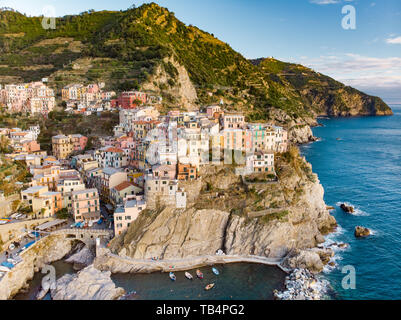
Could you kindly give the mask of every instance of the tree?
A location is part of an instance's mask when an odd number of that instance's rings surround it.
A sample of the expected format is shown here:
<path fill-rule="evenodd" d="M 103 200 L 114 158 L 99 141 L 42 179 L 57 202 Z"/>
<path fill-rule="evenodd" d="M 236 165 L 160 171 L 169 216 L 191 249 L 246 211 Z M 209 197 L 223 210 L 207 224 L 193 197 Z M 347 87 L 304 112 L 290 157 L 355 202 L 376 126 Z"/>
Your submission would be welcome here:
<path fill-rule="evenodd" d="M 8 138 L 6 136 L 2 135 L 0 137 L 0 152 L 3 153 L 7 153 L 9 150 L 9 146 L 10 142 Z"/>

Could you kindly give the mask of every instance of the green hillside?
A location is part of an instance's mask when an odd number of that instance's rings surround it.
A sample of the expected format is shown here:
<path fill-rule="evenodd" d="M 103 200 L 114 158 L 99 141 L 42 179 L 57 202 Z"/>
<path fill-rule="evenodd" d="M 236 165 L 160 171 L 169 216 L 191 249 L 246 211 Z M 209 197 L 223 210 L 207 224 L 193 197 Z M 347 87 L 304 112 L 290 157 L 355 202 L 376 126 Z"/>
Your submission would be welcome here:
<path fill-rule="evenodd" d="M 66 16 L 57 20 L 57 28 L 53 30 L 43 30 L 40 17 L 31 18 L 11 11 L 0 12 L 0 83 L 39 80 L 43 77 L 50 77 L 50 84 L 58 89 L 68 83 L 75 81 L 87 82 L 98 81 L 105 81 L 110 89 L 125 90 L 132 88 L 140 88 L 143 84 L 153 81 L 160 91 L 180 85 L 177 81 L 178 73 L 177 68 L 169 61 L 172 59 L 185 68 L 197 92 L 199 105 L 217 103 L 223 98 L 229 108 L 245 111 L 250 120 L 259 121 L 268 120 L 274 110 L 280 109 L 293 118 L 313 118 L 317 115 L 391 114 L 391 109 L 379 98 L 371 97 L 302 66 L 290 64 L 271 59 L 261 59 L 257 61 L 249 61 L 226 44 L 213 36 L 193 26 L 187 26 L 176 18 L 173 13 L 153 3 L 144 5 L 136 9 L 116 12 L 87 12 L 74 16 Z M 152 77 L 161 67 L 169 77 L 168 84 L 158 85 Z"/>

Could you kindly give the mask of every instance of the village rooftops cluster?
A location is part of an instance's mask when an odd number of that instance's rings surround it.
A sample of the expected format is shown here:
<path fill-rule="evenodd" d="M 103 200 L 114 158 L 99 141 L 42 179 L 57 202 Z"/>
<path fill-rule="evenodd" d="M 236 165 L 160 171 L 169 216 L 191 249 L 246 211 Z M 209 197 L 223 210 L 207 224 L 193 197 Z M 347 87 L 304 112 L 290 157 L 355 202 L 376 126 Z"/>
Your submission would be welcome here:
<path fill-rule="evenodd" d="M 10 148 L 11 147 L 14 154 L 29 154 L 40 153 L 40 144 L 36 141 L 40 133 L 40 126 L 32 126 L 27 130 L 23 130 L 19 128 L 14 128 L 10 129 L 6 128 L 0 128 L 0 136 L 4 136 L 8 139 Z"/>
<path fill-rule="evenodd" d="M 190 112 L 171 111 L 166 115 L 162 115 L 152 106 L 145 107 L 128 109 L 120 108 L 120 122 L 115 128 L 113 137 L 100 137 L 97 149 L 84 151 L 87 143 L 87 138 L 81 135 L 59 135 L 52 137 L 53 156 L 28 154 L 20 159 L 25 160 L 33 177 L 30 187 L 21 193 L 22 199 L 38 217 L 52 216 L 64 208 L 73 215 L 75 222 L 92 223 L 100 218 L 100 200 L 114 215 L 115 235 L 121 234 L 133 223 L 144 210 L 165 206 L 181 209 L 187 208 L 187 188 L 192 181 L 200 179 L 200 167 L 207 165 L 237 165 L 242 175 L 265 173 L 271 176 L 275 176 L 274 162 L 275 154 L 287 151 L 287 130 L 268 123 L 247 123 L 243 114 L 225 111 L 219 106 L 209 106 L 202 111 Z"/>
<path fill-rule="evenodd" d="M 48 113 L 52 111 L 56 105 L 54 90 L 48 87 L 42 82 L 30 82 L 32 83 L 14 84 L 6 84 L 3 88 L 0 84 L 0 104 L 5 105 L 9 112 L 13 113 L 20 112 L 32 114 L 40 114 L 47 117 Z"/>
<path fill-rule="evenodd" d="M 89 115 L 95 112 L 100 112 L 111 109 L 111 104 L 112 98 L 117 94 L 113 91 L 104 91 L 105 84 L 103 83 L 86 85 L 74 83 L 76 84 L 70 84 L 66 86 L 61 90 L 62 100 L 65 101 L 67 107 L 65 111 L 76 114 L 82 114 Z"/>

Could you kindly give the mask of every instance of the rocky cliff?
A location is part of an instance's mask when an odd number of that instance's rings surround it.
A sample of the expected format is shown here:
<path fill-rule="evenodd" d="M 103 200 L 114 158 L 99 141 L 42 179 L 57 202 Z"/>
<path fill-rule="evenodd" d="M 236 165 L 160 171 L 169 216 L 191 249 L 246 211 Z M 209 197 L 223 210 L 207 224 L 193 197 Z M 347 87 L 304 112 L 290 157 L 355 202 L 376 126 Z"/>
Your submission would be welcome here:
<path fill-rule="evenodd" d="M 33 278 L 35 272 L 38 272 L 45 265 L 64 258 L 72 249 L 72 243 L 71 239 L 66 239 L 62 236 L 48 236 L 40 241 L 23 253 L 21 254 L 22 262 L 17 265 L 0 280 L 0 300 L 6 300 L 18 293 L 20 289 L 27 286 L 27 282 Z"/>
<path fill-rule="evenodd" d="M 187 210 L 161 209 L 157 211 L 146 211 L 129 229 L 127 233 L 113 240 L 111 244 L 111 250 L 124 257 L 131 257 L 137 259 L 148 259 L 154 257 L 169 259 L 213 255 L 220 249 L 230 255 L 252 255 L 273 258 L 282 258 L 299 250 L 310 250 L 325 241 L 323 235 L 331 231 L 336 225 L 336 221 L 329 213 L 323 200 L 324 191 L 308 163 L 297 154 L 295 147 L 289 152 L 278 157 L 276 170 L 280 181 L 276 183 L 266 182 L 260 177 L 254 182 L 246 181 L 235 174 L 235 167 L 207 167 L 202 170 L 202 189 Z M 318 254 L 313 254 L 312 260 L 317 257 L 321 263 Z M 305 264 L 305 259 L 300 259 L 299 264 Z M 315 269 L 322 269 L 319 264 Z"/>
<path fill-rule="evenodd" d="M 50 291 L 53 300 L 100 300 L 104 301 L 111 300 L 116 300 L 120 298 L 125 294 L 125 290 L 122 288 L 116 287 L 110 277 L 112 273 L 108 272 L 103 272 L 98 270 L 91 265 L 75 275 L 68 274 L 58 279 L 56 289 Z"/>

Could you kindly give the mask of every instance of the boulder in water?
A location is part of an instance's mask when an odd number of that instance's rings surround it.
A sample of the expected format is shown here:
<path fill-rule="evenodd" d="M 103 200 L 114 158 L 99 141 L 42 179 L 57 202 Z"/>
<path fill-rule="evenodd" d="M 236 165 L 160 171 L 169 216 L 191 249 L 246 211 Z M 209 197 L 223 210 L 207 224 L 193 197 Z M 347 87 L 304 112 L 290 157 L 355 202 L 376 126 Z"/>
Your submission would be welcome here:
<path fill-rule="evenodd" d="M 357 226 L 355 229 L 355 237 L 359 238 L 363 237 L 367 237 L 371 235 L 371 233 L 370 229 L 360 226 Z"/>
<path fill-rule="evenodd" d="M 123 288 L 116 287 L 111 278 L 111 272 L 103 272 L 97 269 L 92 264 L 75 275 L 67 274 L 57 280 L 56 289 L 51 290 L 51 293 L 53 300 L 116 300 L 124 296 L 125 292 Z"/>
<path fill-rule="evenodd" d="M 348 206 L 345 204 L 341 204 L 340 208 L 345 212 L 348 213 L 352 213 L 350 214 L 354 213 L 355 210 L 354 209 L 352 206 Z"/>

